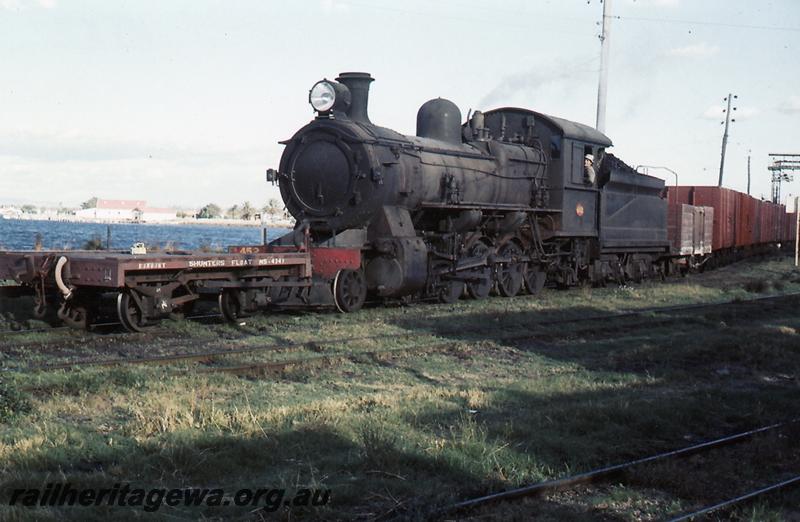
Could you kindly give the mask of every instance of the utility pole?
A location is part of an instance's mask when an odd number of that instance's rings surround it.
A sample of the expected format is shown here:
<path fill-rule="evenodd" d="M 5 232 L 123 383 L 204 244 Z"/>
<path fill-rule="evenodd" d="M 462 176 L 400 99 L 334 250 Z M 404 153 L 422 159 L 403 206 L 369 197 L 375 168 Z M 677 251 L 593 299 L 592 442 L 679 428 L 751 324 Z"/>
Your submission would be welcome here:
<path fill-rule="evenodd" d="M 747 194 L 750 195 L 751 179 L 751 150 L 748 150 L 747 167 Z"/>
<path fill-rule="evenodd" d="M 606 107 L 609 59 L 610 35 L 611 22 L 612 18 L 611 9 L 612 0 L 603 0 L 603 6 L 602 31 L 599 37 L 601 42 L 601 55 L 597 105 L 596 124 L 596 128 L 600 133 L 605 133 L 606 121 Z"/>
<path fill-rule="evenodd" d="M 731 107 L 732 99 L 738 98 L 738 96 L 730 94 L 722 101 L 727 101 L 727 109 L 722 111 L 726 113 L 726 118 L 724 122 L 724 132 L 722 142 L 721 158 L 719 176 L 718 186 L 722 187 L 725 158 L 728 136 L 729 125 L 731 121 L 735 122 L 735 119 L 731 120 L 730 116 L 731 114 Z M 732 110 L 736 110 L 735 106 Z"/>

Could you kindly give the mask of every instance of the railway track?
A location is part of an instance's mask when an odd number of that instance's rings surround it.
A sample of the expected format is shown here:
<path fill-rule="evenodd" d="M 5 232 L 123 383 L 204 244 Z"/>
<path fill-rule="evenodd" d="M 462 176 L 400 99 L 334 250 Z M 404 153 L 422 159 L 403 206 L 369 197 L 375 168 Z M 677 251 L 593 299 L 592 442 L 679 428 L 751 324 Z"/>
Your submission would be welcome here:
<path fill-rule="evenodd" d="M 23 328 L 16 330 L 6 330 L 0 331 L 0 336 L 10 335 L 10 336 L 34 333 L 40 333 L 60 331 L 77 331 L 74 327 L 63 325 L 52 326 L 36 328 Z M 100 322 L 91 324 L 89 331 L 93 331 L 110 328 L 120 327 L 124 326 L 118 321 L 108 321 L 106 322 Z M 214 313 L 210 314 L 195 315 L 183 317 L 185 319 L 195 321 L 199 321 L 207 319 L 219 319 L 223 315 L 219 313 Z M 130 335 L 132 332 L 126 332 L 122 335 Z M 154 330 L 156 333 L 158 330 Z"/>
<path fill-rule="evenodd" d="M 304 350 L 323 351 L 325 346 L 334 346 L 367 341 L 429 339 L 409 345 L 378 350 L 362 350 L 336 351 L 288 360 L 254 362 L 229 366 L 211 366 L 198 371 L 205 373 L 214 372 L 238 373 L 277 372 L 287 368 L 359 357 L 378 357 L 405 352 L 436 351 L 454 348 L 463 343 L 481 341 L 488 334 L 493 334 L 490 340 L 503 342 L 534 341 L 545 342 L 577 336 L 587 336 L 595 340 L 618 336 L 621 328 L 628 332 L 643 328 L 665 327 L 679 321 L 683 327 L 688 320 L 682 316 L 658 318 L 652 318 L 634 323 L 607 324 L 599 326 L 595 323 L 650 314 L 668 314 L 705 308 L 716 308 L 737 305 L 746 306 L 771 301 L 799 297 L 800 292 L 776 296 L 768 296 L 745 300 L 658 307 L 576 318 L 555 319 L 513 325 L 519 332 L 496 335 L 497 327 L 491 328 L 426 331 L 343 337 L 325 340 L 287 341 L 257 346 L 236 347 L 218 350 L 139 357 L 125 357 L 109 359 L 82 359 L 63 362 L 3 369 L 6 371 L 45 371 L 131 365 L 209 362 L 226 357 L 257 354 L 295 352 Z M 581 325 L 566 332 L 542 331 L 542 327 L 577 323 Z M 452 335 L 458 335 L 458 339 L 441 339 Z M 249 334 L 236 341 L 259 335 Z M 769 313 L 762 309 L 753 313 Z M 501 325 L 507 329 L 511 325 Z"/>
<path fill-rule="evenodd" d="M 695 519 L 698 517 L 719 511 L 769 493 L 800 484 L 800 474 L 789 479 L 780 481 L 772 484 L 712 505 L 679 516 L 670 520 L 669 522 L 681 522 Z"/>
<path fill-rule="evenodd" d="M 653 455 L 617 464 L 601 467 L 582 473 L 558 479 L 551 480 L 509 490 L 464 500 L 442 508 L 433 513 L 432 518 L 440 519 L 449 515 L 460 513 L 502 501 L 541 496 L 610 479 L 632 469 L 648 464 L 705 453 L 724 447 L 750 440 L 765 433 L 777 431 L 800 422 L 800 418 L 757 428 L 682 448 Z M 671 520 L 671 522 L 691 520 L 699 516 L 717 511 L 776 490 L 800 484 L 800 475 L 700 509 L 683 514 Z"/>
<path fill-rule="evenodd" d="M 687 305 L 658 306 L 626 310 L 609 314 L 604 314 L 579 318 L 570 318 L 540 321 L 535 323 L 551 325 L 584 321 L 592 321 L 642 315 L 652 313 L 675 311 L 681 311 L 763 301 L 767 301 L 800 295 L 800 291 L 775 295 L 763 296 L 747 299 L 735 299 L 730 301 L 686 304 Z M 71 327 L 63 325 L 37 328 L 26 328 L 15 330 L 0 330 L 0 336 L 10 336 L 59 331 L 76 331 Z M 209 313 L 196 315 L 186 316 L 186 320 L 198 321 L 219 319 L 223 317 L 221 313 Z M 123 326 L 118 320 L 91 324 L 91 330 L 119 327 Z M 164 330 L 156 327 L 147 332 L 157 334 Z M 121 335 L 132 335 L 129 331 Z"/>

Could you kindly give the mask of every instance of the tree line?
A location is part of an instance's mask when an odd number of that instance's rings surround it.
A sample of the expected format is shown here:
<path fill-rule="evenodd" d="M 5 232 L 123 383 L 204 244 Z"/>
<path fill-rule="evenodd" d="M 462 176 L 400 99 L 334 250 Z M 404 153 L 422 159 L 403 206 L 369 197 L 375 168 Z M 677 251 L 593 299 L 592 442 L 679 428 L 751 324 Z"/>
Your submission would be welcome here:
<path fill-rule="evenodd" d="M 273 198 L 260 208 L 255 207 L 248 200 L 240 204 L 235 204 L 223 210 L 220 206 L 213 203 L 210 203 L 202 207 L 197 214 L 197 218 L 202 219 L 209 219 L 225 217 L 233 219 L 254 219 L 257 214 L 265 214 L 273 216 L 279 215 L 283 212 L 283 208 L 281 204 L 278 200 Z"/>
<path fill-rule="evenodd" d="M 208 203 L 199 210 L 195 216 L 199 219 L 210 219 L 226 217 L 232 219 L 243 219 L 247 220 L 254 219 L 259 214 L 266 214 L 272 216 L 283 214 L 284 209 L 280 201 L 272 197 L 265 205 L 260 208 L 253 206 L 248 200 L 240 204 L 235 204 L 225 209 L 214 203 Z M 97 206 L 98 198 L 93 197 L 81 204 L 81 209 L 93 208 Z M 183 212 L 179 212 L 178 217 L 189 217 L 190 214 Z"/>

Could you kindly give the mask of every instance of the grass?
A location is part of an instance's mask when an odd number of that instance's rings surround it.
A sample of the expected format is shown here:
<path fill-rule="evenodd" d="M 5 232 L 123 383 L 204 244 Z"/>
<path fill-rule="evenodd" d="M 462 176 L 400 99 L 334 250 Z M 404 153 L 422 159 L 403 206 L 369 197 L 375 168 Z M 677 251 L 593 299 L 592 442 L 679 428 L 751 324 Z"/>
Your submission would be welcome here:
<path fill-rule="evenodd" d="M 39 372 L 5 372 L 0 396 L 15 397 L 0 427 L 0 519 L 45 520 L 282 518 L 287 519 L 427 519 L 439 507 L 465 498 L 561 476 L 670 449 L 800 415 L 797 399 L 800 358 L 799 299 L 783 305 L 744 306 L 607 322 L 534 327 L 537 321 L 584 316 L 641 307 L 739 299 L 800 290 L 800 273 L 783 260 L 736 265 L 660 285 L 544 292 L 542 296 L 405 307 L 371 308 L 358 314 L 286 313 L 250 318 L 242 328 L 175 320 L 155 335 L 114 336 L 71 332 L 16 334 L 0 341 L 0 361 L 7 367 L 84 357 L 165 353 L 315 340 L 319 345 L 293 352 L 262 352 L 218 361 L 214 364 L 234 364 L 351 350 L 372 351 L 409 344 L 400 333 L 428 332 L 422 340 L 452 344 L 444 350 L 357 357 L 290 369 L 278 375 L 244 376 L 198 373 L 194 364 Z M 480 519 L 605 520 L 661 520 L 770 482 L 800 469 L 795 433 L 787 433 L 662 467 L 648 466 L 619 480 L 540 498 L 502 504 L 458 516 Z M 6 505 L 13 488 L 40 486 L 50 480 L 85 487 L 127 482 L 143 487 L 242 487 L 331 488 L 331 502 L 323 508 L 284 509 L 269 515 L 238 507 L 163 507 L 155 514 L 129 508 L 25 508 Z M 741 520 L 781 520 L 797 516 L 798 490 L 788 490 L 721 515 Z M 379 334 L 398 335 L 325 346 L 323 339 Z M 537 339 L 506 339 L 507 334 L 532 329 Z M 504 335 L 469 333 L 488 324 Z M 747 286 L 751 281 L 765 282 L 754 291 Z"/>

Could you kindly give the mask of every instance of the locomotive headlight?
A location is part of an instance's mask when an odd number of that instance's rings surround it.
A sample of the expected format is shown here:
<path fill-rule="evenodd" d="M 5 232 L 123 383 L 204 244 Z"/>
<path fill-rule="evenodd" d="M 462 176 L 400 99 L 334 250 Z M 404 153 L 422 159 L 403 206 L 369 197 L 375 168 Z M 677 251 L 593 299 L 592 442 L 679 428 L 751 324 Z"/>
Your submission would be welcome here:
<path fill-rule="evenodd" d="M 316 83 L 311 89 L 309 93 L 309 102 L 315 111 L 322 112 L 329 111 L 334 105 L 336 101 L 336 92 L 334 86 L 326 80 L 323 80 Z"/>

